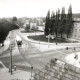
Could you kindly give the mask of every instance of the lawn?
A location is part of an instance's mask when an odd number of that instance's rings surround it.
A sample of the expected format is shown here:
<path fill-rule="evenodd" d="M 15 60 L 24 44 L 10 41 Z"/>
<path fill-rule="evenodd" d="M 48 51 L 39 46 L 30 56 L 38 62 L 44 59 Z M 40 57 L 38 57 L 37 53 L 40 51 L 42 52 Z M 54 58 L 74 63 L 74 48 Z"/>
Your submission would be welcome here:
<path fill-rule="evenodd" d="M 34 36 L 29 36 L 27 37 L 34 40 L 41 41 L 48 42 L 48 37 L 47 39 L 45 35 L 36 35 Z M 70 42 L 65 39 L 62 40 L 61 38 L 53 38 L 55 39 L 50 39 L 50 43 L 56 42 L 57 43 L 68 43 Z"/>
<path fill-rule="evenodd" d="M 40 32 L 42 31 L 34 30 L 28 31 L 22 30 L 21 33 L 31 33 Z"/>

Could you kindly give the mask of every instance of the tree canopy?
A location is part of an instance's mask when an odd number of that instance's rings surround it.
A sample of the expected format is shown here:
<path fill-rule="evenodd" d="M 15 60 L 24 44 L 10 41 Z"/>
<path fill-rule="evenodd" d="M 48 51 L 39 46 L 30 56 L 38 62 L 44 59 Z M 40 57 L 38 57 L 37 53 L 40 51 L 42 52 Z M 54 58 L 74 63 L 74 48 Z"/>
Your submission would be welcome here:
<path fill-rule="evenodd" d="M 73 30 L 73 23 L 72 19 L 73 21 L 72 16 L 72 6 L 70 5 L 68 10 L 68 14 L 65 14 L 65 7 L 62 7 L 61 15 L 60 13 L 60 9 L 59 8 L 56 12 L 56 15 L 52 12 L 51 16 L 50 13 L 50 9 L 48 12 L 46 17 L 45 30 L 45 35 L 54 34 L 57 38 L 57 36 L 61 36 L 61 38 L 63 38 L 65 34 L 67 37 L 68 38 L 70 36 Z"/>
<path fill-rule="evenodd" d="M 14 24 L 9 22 L 9 21 L 6 20 L 8 19 L 0 19 L 0 43 L 3 43 L 7 36 L 9 32 L 10 31 L 16 29 L 20 28 L 18 26 Z"/>

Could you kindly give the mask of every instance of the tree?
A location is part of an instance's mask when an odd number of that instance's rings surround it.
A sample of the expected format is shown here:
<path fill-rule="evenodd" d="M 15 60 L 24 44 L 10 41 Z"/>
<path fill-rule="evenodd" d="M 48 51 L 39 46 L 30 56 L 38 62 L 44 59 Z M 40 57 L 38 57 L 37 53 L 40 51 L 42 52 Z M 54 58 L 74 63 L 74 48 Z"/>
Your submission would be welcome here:
<path fill-rule="evenodd" d="M 28 32 L 29 30 L 30 32 L 30 24 L 26 24 L 25 30 Z"/>
<path fill-rule="evenodd" d="M 16 25 L 14 25 L 8 21 L 7 20 L 6 18 L 2 18 L 4 19 L 0 19 L 0 43 L 3 43 L 7 36 L 10 30 L 12 30 L 18 28 L 18 26 Z"/>
<path fill-rule="evenodd" d="M 13 17 L 12 20 L 12 24 L 17 24 L 17 17 Z"/>
<path fill-rule="evenodd" d="M 11 30 L 16 29 L 17 29 L 21 26 L 18 25 L 18 21 L 17 17 L 13 17 L 12 20 L 11 26 Z"/>
<path fill-rule="evenodd" d="M 12 20 L 13 21 L 17 21 L 17 17 L 13 17 Z"/>
<path fill-rule="evenodd" d="M 6 19 L 2 19 L 0 22 L 0 43 L 3 43 L 6 38 L 7 34 L 8 36 L 9 28 L 9 23 Z"/>
<path fill-rule="evenodd" d="M 66 31 L 67 39 L 69 36 L 69 34 L 70 36 L 73 30 L 73 26 L 72 15 L 72 6 L 70 4 L 68 11 L 66 23 L 65 33 Z"/>
<path fill-rule="evenodd" d="M 50 28 L 51 32 L 49 33 L 54 34 L 54 29 L 55 27 L 54 23 L 55 25 L 55 16 L 54 12 L 52 12 L 51 17 L 51 27 Z"/>
<path fill-rule="evenodd" d="M 57 34 L 59 34 L 59 30 L 60 24 L 60 9 L 58 7 L 57 18 Z"/>
<path fill-rule="evenodd" d="M 65 9 L 66 8 L 62 7 L 61 17 L 60 22 L 59 33 L 61 34 L 61 38 L 63 41 L 63 34 L 65 34 L 65 30 L 66 18 Z"/>
<path fill-rule="evenodd" d="M 18 25 L 22 28 L 23 28 L 24 23 L 21 17 L 20 19 L 19 17 L 18 21 Z"/>
<path fill-rule="evenodd" d="M 45 29 L 45 35 L 48 35 L 49 33 L 50 25 L 51 27 L 50 20 L 50 10 L 49 10 L 46 17 Z"/>
<path fill-rule="evenodd" d="M 54 31 L 57 38 L 58 32 L 58 12 L 56 11 L 55 22 L 55 24 Z"/>

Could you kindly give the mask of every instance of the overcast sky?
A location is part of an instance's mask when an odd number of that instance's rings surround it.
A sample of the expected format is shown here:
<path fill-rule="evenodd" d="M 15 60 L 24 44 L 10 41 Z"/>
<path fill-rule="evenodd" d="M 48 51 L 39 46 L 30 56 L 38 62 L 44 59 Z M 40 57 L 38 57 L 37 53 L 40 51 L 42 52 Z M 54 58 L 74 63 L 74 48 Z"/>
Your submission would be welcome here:
<path fill-rule="evenodd" d="M 48 10 L 52 11 L 56 11 L 58 8 L 62 9 L 62 6 L 65 6 L 66 12 L 66 14 L 70 4 L 72 5 L 72 9 L 73 13 L 80 13 L 80 0 L 0 0 L 0 17 L 14 17 L 12 16 L 21 17 L 25 17 L 23 16 L 32 17 L 42 17 L 40 16 L 45 17 L 46 15 Z"/>

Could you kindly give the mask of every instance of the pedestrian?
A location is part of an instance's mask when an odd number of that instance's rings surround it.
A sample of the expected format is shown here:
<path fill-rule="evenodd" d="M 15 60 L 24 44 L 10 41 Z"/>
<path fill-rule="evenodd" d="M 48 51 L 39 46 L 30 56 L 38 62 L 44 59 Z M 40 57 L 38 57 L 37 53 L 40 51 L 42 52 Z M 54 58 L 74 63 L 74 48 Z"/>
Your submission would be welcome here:
<path fill-rule="evenodd" d="M 9 73 L 11 69 L 11 66 L 9 66 Z"/>
<path fill-rule="evenodd" d="M 76 55 L 76 59 L 78 59 L 78 55 Z"/>
<path fill-rule="evenodd" d="M 78 59 L 78 55 L 76 53 L 74 58 L 77 59 Z"/>
<path fill-rule="evenodd" d="M 75 46 L 74 49 L 75 50 L 76 50 Z"/>
<path fill-rule="evenodd" d="M 66 50 L 68 50 L 68 47 L 66 47 Z"/>
<path fill-rule="evenodd" d="M 56 44 L 57 46 L 57 41 Z"/>
<path fill-rule="evenodd" d="M 14 71 L 16 71 L 16 65 L 14 65 Z"/>

